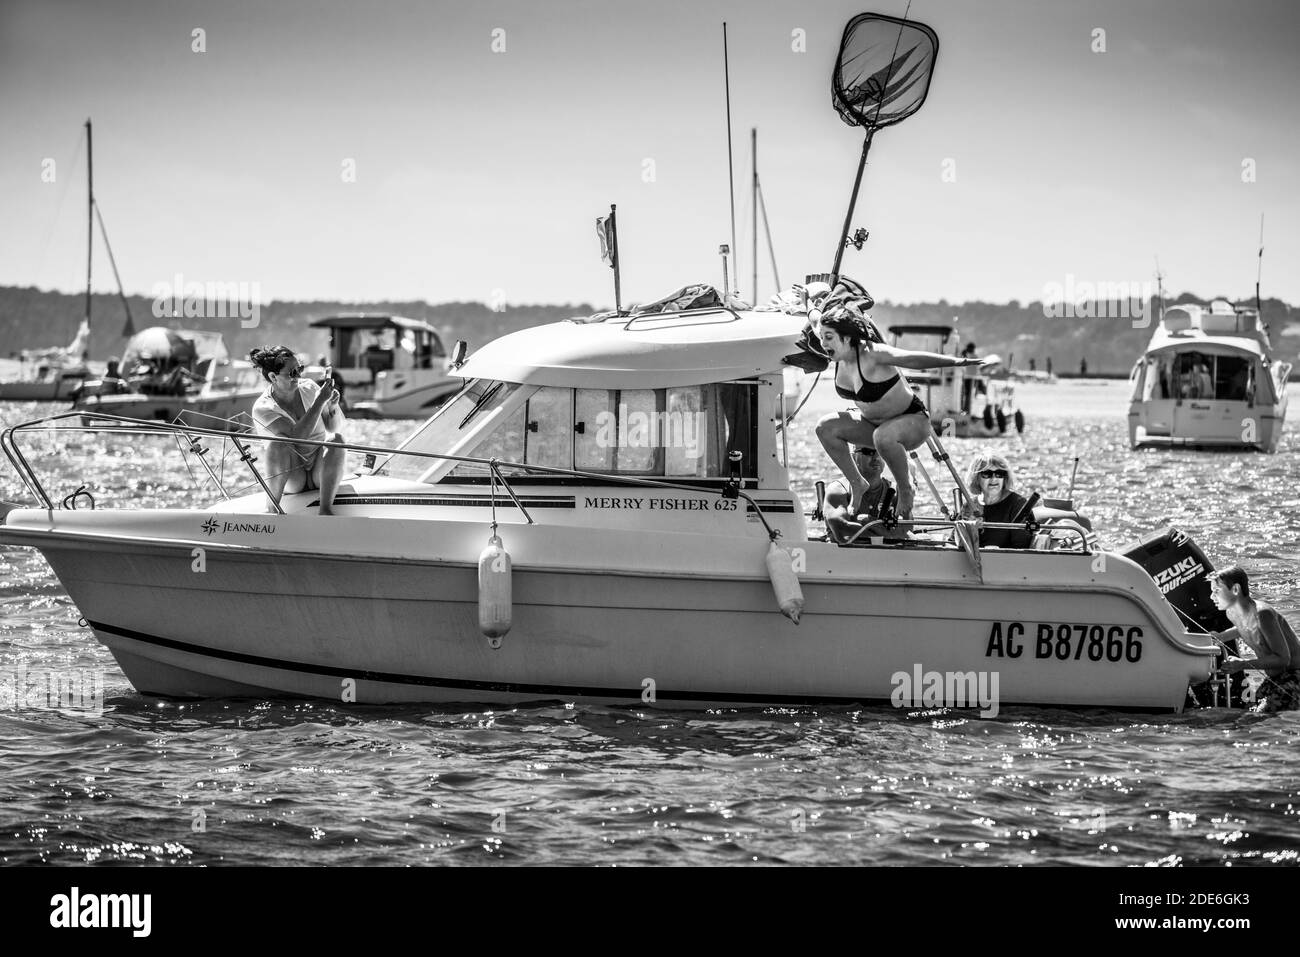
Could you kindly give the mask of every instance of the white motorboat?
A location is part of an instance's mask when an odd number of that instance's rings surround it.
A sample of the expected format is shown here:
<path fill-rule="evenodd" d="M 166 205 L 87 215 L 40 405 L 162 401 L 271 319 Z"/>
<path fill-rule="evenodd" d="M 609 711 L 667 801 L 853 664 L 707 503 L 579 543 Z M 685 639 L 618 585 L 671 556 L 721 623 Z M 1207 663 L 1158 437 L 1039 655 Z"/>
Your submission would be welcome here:
<path fill-rule="evenodd" d="M 83 320 L 72 343 L 68 347 L 37 350 L 22 350 L 19 354 L 19 373 L 16 379 L 0 382 L 0 401 L 56 401 L 68 399 L 88 379 L 95 375 L 84 362 L 90 335 L 89 321 Z"/>
<path fill-rule="evenodd" d="M 1000 360 L 995 356 L 986 368 L 946 367 L 927 370 L 906 370 L 907 378 L 930 412 L 934 428 L 941 435 L 963 438 L 984 438 L 1005 435 L 1010 427 L 1022 434 L 1025 427 L 1025 416 L 1018 406 L 1010 376 L 995 376 L 989 371 L 1000 366 Z M 888 328 L 892 344 L 943 354 L 957 355 L 955 327 L 947 325 L 895 325 Z"/>
<path fill-rule="evenodd" d="M 320 319 L 309 324 L 314 328 L 324 328 L 330 331 L 329 361 L 337 378 L 341 377 L 347 412 L 352 417 L 404 418 L 426 418 L 461 387 L 463 381 L 449 373 L 448 358 L 437 329 L 425 321 L 396 316 L 373 314 L 347 314 Z M 307 374 L 318 380 L 325 374 L 322 367 L 308 367 Z"/>
<path fill-rule="evenodd" d="M 710 308 L 682 312 L 552 324 L 513 333 L 480 349 L 456 370 L 466 386 L 395 450 L 354 446 L 367 464 L 343 480 L 332 519 L 317 516 L 317 492 L 289 495 L 270 513 L 248 446 L 268 439 L 170 427 L 179 436 L 226 443 L 238 454 L 198 472 L 253 489 L 186 508 L 104 507 L 111 492 L 90 488 L 99 508 L 55 508 L 61 490 L 45 489 L 24 450 L 30 434 L 60 422 L 46 419 L 5 430 L 3 448 L 38 501 L 37 507 L 3 506 L 0 543 L 39 547 L 99 639 L 141 692 L 172 696 L 288 695 L 370 702 L 517 702 L 542 699 L 695 706 L 899 701 L 900 681 L 916 681 L 916 704 L 962 704 L 960 688 L 988 678 L 1001 707 L 1023 704 L 1181 710 L 1190 683 L 1205 680 L 1215 663 L 1213 642 L 1186 630 L 1150 574 L 1128 557 L 1091 550 L 1082 537 L 1039 536 L 1043 549 L 976 549 L 969 525 L 917 517 L 909 542 L 839 544 L 809 536 L 804 507 L 790 487 L 782 425 L 786 418 L 782 360 L 802 331 L 803 317 Z M 920 697 L 920 682 L 938 688 L 938 698 Z"/>
<path fill-rule="evenodd" d="M 231 359 L 221 333 L 151 327 L 136 334 L 128 343 L 121 365 L 121 377 L 113 376 L 86 382 L 74 397 L 74 408 L 95 416 L 120 416 L 151 422 L 182 422 L 219 429 L 241 430 L 251 426 L 251 405 L 267 386 L 260 372 L 250 361 Z"/>
<path fill-rule="evenodd" d="M 1217 300 L 1207 306 L 1186 303 L 1165 309 L 1143 356 L 1137 361 L 1130 376 L 1133 386 L 1128 418 L 1131 447 L 1170 445 L 1253 449 L 1274 453 L 1281 437 L 1287 406 L 1286 382 L 1292 365 L 1275 357 L 1266 329 L 1260 324 L 1258 311 Z"/>

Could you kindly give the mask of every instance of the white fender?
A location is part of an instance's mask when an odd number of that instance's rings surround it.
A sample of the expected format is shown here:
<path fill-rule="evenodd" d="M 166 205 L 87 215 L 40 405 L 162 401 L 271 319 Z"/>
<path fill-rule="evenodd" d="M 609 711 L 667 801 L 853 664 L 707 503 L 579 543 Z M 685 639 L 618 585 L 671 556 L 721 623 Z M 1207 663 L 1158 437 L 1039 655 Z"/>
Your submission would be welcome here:
<path fill-rule="evenodd" d="M 804 606 L 804 599 L 797 575 L 793 567 L 793 555 L 785 548 L 772 541 L 769 546 L 765 560 L 769 576 L 778 605 L 782 613 L 797 625 Z"/>
<path fill-rule="evenodd" d="M 480 629 L 493 648 L 500 648 L 502 636 L 509 632 L 512 624 L 512 565 L 510 557 L 499 537 L 494 534 L 480 555 L 478 563 L 478 605 Z"/>

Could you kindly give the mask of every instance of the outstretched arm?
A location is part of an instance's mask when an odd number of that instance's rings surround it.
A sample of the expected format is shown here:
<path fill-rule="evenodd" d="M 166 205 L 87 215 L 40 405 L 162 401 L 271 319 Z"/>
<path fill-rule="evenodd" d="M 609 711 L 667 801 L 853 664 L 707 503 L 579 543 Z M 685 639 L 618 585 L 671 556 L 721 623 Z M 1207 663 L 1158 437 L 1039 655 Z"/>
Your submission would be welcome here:
<path fill-rule="evenodd" d="M 967 358 L 919 351 L 907 350 L 881 344 L 873 344 L 871 352 L 877 362 L 892 366 L 913 369 L 922 369 L 964 366 L 980 366 L 985 364 L 986 359 L 971 357 Z"/>

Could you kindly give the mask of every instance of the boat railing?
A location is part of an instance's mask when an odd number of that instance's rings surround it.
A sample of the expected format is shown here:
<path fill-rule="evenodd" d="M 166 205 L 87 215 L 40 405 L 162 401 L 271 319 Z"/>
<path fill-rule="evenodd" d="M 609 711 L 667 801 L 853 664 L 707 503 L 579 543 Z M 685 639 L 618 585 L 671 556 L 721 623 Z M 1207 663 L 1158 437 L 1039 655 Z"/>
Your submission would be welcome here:
<path fill-rule="evenodd" d="M 565 479 L 579 478 L 602 484 L 612 483 L 695 492 L 712 491 L 724 497 L 745 500 L 772 539 L 779 536 L 756 501 L 744 491 L 738 478 L 713 490 L 702 490 L 700 486 L 635 476 L 612 475 L 498 459 L 447 454 L 349 442 L 334 442 L 252 433 L 236 433 L 183 423 L 146 423 L 130 418 L 74 410 L 14 425 L 0 433 L 0 447 L 29 491 L 49 510 L 56 506 L 19 445 L 20 436 L 37 432 L 75 432 L 148 437 L 173 436 L 193 478 L 197 479 L 188 457 L 194 455 L 210 483 L 227 501 L 232 497 L 225 468 L 232 449 L 253 478 L 235 491 L 245 495 L 258 486 L 266 493 L 276 513 L 283 514 L 283 509 L 272 494 L 267 478 L 258 467 L 250 446 L 256 443 L 343 450 L 366 456 L 364 469 L 372 469 L 380 457 L 404 456 L 432 461 L 447 461 L 484 468 L 490 475 L 494 500 L 497 483 L 529 525 L 535 522 L 507 479 L 507 473 L 517 478 L 526 475 L 554 475 Z M 218 440 L 227 447 L 216 464 L 211 461 L 201 439 Z M 65 507 L 73 508 L 85 486 L 63 500 Z"/>
<path fill-rule="evenodd" d="M 614 484 L 712 494 L 745 501 L 771 538 L 780 538 L 757 502 L 743 488 L 737 477 L 715 489 L 664 479 L 598 473 L 498 459 L 438 453 L 351 442 L 334 442 L 251 433 L 237 433 L 184 423 L 147 423 L 124 417 L 86 413 L 74 410 L 14 425 L 0 432 L 0 447 L 27 488 L 46 509 L 55 509 L 55 498 L 47 491 L 20 445 L 20 438 L 39 432 L 74 432 L 142 437 L 172 436 L 192 479 L 200 486 L 204 477 L 225 500 L 260 488 L 273 503 L 274 512 L 283 514 L 283 507 L 272 497 L 270 485 L 253 452 L 253 445 L 287 444 L 298 447 L 335 448 L 364 456 L 364 467 L 355 474 L 375 474 L 374 465 L 381 457 L 404 456 L 430 462 L 447 461 L 484 468 L 491 480 L 491 494 L 495 503 L 499 484 L 504 505 L 507 499 L 530 525 L 536 523 L 510 483 L 510 478 L 552 476 L 562 479 L 584 479 L 596 484 Z M 1029 530 L 1078 540 L 1080 552 L 1090 551 L 1084 529 L 1070 526 L 1024 523 L 981 523 L 983 529 Z M 940 532 L 957 528 L 959 521 L 937 516 L 894 521 L 889 527 L 890 532 Z M 231 489 L 234 480 L 227 470 L 232 457 L 247 469 L 252 479 Z M 88 495 L 84 485 L 60 501 L 64 508 L 76 508 L 79 499 Z M 223 443 L 223 453 L 213 461 L 204 441 Z M 908 539 L 897 544 L 925 544 L 924 540 Z M 854 541 L 849 547 L 870 544 Z M 194 459 L 203 475 L 195 473 Z"/>
<path fill-rule="evenodd" d="M 937 516 L 919 516 L 909 520 L 899 519 L 887 524 L 881 520 L 870 521 L 849 538 L 838 543 L 841 547 L 856 548 L 880 545 L 918 545 L 950 546 L 957 544 L 950 539 L 898 539 L 900 532 L 949 534 L 960 523 L 955 519 Z M 1047 522 L 978 522 L 978 530 L 999 530 L 1027 532 L 1034 534 L 1034 544 L 1027 550 L 1040 551 L 1066 551 L 1092 554 L 1089 532 L 1073 521 L 1052 520 Z"/>

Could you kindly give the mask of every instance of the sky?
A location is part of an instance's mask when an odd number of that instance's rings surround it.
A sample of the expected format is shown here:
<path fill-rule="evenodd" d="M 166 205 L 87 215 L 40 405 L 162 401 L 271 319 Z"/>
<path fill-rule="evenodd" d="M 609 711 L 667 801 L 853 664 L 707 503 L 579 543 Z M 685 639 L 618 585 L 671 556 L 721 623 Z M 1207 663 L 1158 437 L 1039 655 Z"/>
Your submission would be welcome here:
<path fill-rule="evenodd" d="M 617 203 L 624 302 L 654 299 L 690 282 L 722 282 L 718 246 L 730 238 L 721 23 L 728 29 L 741 293 L 750 294 L 750 128 L 757 128 L 760 177 L 782 284 L 831 268 L 863 138 L 831 109 L 830 77 L 844 23 L 863 10 L 902 16 L 906 3 L 887 0 L 588 2 L 253 0 L 0 0 L 0 284 L 78 291 L 85 285 L 85 118 L 93 117 L 95 190 L 127 292 L 149 295 L 159 282 L 245 283 L 258 299 L 613 304 L 612 273 L 600 260 L 593 220 Z M 914 0 L 908 16 L 935 29 L 941 42 L 927 102 L 912 118 L 876 134 L 853 223 L 871 231 L 864 250 L 847 250 L 842 270 L 890 302 L 1040 299 L 1053 284 L 1153 282 L 1157 256 L 1169 289 L 1245 299 L 1254 292 L 1261 213 L 1264 217 L 1263 295 L 1300 301 L 1300 60 L 1293 51 L 1300 9 L 1292 0 Z M 96 236 L 95 290 L 115 290 L 104 248 Z M 759 298 L 775 291 L 766 249 L 760 245 Z"/>

